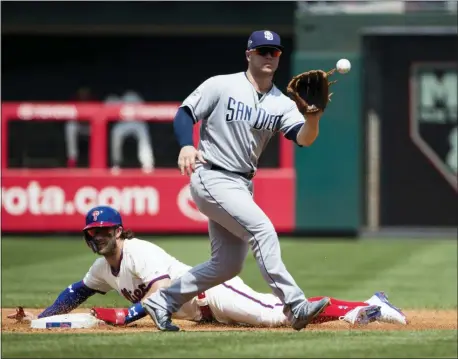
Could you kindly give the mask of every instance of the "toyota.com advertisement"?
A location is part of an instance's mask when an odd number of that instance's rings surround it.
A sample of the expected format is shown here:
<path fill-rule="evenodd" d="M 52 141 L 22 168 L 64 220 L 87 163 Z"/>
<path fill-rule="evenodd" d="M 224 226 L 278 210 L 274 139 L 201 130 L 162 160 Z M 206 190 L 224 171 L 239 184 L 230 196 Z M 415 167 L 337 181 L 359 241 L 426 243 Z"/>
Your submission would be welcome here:
<path fill-rule="evenodd" d="M 77 171 L 54 170 L 50 171 L 14 172 L 2 175 L 2 231 L 7 232 L 25 232 L 80 231 L 84 226 L 85 214 L 91 207 L 102 204 L 108 204 L 118 209 L 124 217 L 124 225 L 138 232 L 164 233 L 207 232 L 207 217 L 201 214 L 191 198 L 189 187 L 189 178 L 175 173 L 146 175 L 139 172 L 114 176 L 104 170 L 98 174 L 82 171 L 79 175 Z M 255 193 L 255 200 L 271 219 L 279 232 L 290 232 L 294 225 L 294 179 L 289 175 L 267 175 L 254 179 Z"/>

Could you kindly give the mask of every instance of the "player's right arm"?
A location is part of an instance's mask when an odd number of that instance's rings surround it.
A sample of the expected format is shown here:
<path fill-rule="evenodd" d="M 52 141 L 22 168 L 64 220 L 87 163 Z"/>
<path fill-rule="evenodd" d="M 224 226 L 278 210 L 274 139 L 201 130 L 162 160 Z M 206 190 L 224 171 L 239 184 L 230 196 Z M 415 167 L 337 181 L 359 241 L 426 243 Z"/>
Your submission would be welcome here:
<path fill-rule="evenodd" d="M 221 79 L 216 76 L 208 79 L 204 82 L 188 96 L 180 107 L 174 119 L 174 132 L 181 149 L 178 160 L 178 165 L 183 176 L 185 172 L 189 175 L 195 170 L 196 157 L 200 162 L 205 163 L 202 153 L 195 148 L 193 141 L 193 125 L 201 119 L 207 118 L 215 108 L 220 98 L 220 87 L 218 83 Z"/>
<path fill-rule="evenodd" d="M 76 308 L 87 300 L 91 296 L 98 292 L 97 291 L 85 285 L 83 281 L 79 281 L 70 285 L 64 290 L 60 293 L 54 303 L 37 316 L 39 318 L 48 317 L 54 315 L 64 314 L 68 313 Z"/>
<path fill-rule="evenodd" d="M 38 318 L 42 318 L 62 314 L 68 313 L 79 306 L 91 296 L 98 292 L 86 286 L 83 281 L 79 281 L 70 285 L 60 293 L 52 305 L 46 308 L 43 312 L 38 315 Z M 15 314 L 8 315 L 8 318 L 20 321 L 29 321 L 35 319 L 35 316 L 31 313 L 24 311 L 23 307 L 18 307 Z"/>
<path fill-rule="evenodd" d="M 52 305 L 45 309 L 38 317 L 39 318 L 68 313 L 76 308 L 86 301 L 88 298 L 97 293 L 106 294 L 111 288 L 102 278 L 101 273 L 103 269 L 104 259 L 98 258 L 94 263 L 89 270 L 83 280 L 74 283 L 70 285 L 64 290 L 62 291 Z"/>

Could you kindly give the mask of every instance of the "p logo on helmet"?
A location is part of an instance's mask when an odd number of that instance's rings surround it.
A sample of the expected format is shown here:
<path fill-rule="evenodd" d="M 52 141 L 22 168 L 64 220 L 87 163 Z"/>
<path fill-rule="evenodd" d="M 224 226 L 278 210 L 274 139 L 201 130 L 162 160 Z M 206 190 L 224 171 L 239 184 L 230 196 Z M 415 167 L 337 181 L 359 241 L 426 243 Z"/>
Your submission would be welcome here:
<path fill-rule="evenodd" d="M 93 220 L 94 222 L 98 220 L 97 219 L 100 213 L 100 212 L 96 210 L 92 212 Z"/>

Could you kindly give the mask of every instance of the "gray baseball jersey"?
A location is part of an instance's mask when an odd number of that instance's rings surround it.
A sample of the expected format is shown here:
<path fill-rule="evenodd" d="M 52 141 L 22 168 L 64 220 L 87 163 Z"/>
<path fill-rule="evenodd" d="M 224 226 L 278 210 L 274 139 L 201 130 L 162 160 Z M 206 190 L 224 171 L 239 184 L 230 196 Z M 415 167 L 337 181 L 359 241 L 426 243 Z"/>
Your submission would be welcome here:
<path fill-rule="evenodd" d="M 305 121 L 303 115 L 299 112 L 295 103 L 281 92 L 277 87 L 273 86 L 270 91 L 259 98 L 258 94 L 244 72 L 232 74 L 215 76 L 205 81 L 190 95 L 186 98 L 182 105 L 190 108 L 195 122 L 202 120 L 199 148 L 207 161 L 230 171 L 243 172 L 249 172 L 257 169 L 258 161 L 272 136 L 281 131 L 284 135 L 295 126 L 302 125 Z"/>

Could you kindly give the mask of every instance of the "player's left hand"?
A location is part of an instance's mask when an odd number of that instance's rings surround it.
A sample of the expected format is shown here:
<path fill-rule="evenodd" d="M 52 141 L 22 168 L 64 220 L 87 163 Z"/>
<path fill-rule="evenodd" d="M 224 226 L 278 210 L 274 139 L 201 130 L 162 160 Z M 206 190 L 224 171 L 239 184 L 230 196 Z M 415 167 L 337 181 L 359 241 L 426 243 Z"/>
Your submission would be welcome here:
<path fill-rule="evenodd" d="M 35 317 L 32 313 L 24 311 L 23 307 L 20 306 L 16 308 L 16 312 L 11 314 L 7 315 L 7 318 L 16 320 L 19 322 L 29 322 L 36 318 Z"/>
<path fill-rule="evenodd" d="M 183 146 L 179 154 L 178 161 L 178 166 L 182 175 L 186 174 L 190 175 L 194 172 L 196 163 L 196 159 L 202 163 L 206 163 L 206 161 L 204 160 L 202 152 L 197 150 L 194 146 Z"/>

